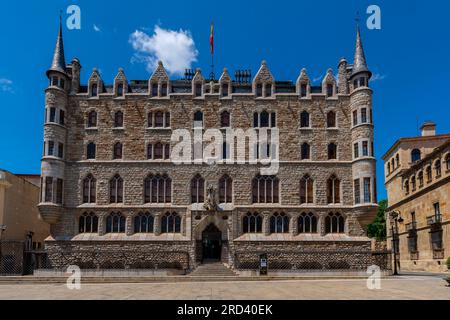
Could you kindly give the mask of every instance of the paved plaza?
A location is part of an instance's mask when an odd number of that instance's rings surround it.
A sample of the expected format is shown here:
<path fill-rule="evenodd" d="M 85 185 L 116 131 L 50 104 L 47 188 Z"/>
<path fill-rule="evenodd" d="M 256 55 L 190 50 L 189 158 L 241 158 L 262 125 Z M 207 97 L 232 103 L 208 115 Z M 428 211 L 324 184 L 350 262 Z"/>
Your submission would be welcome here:
<path fill-rule="evenodd" d="M 365 300 L 380 299 L 384 300 L 401 299 L 408 300 L 412 299 L 421 300 L 425 299 L 442 300 L 450 300 L 450 287 L 446 287 L 441 276 L 425 275 L 408 275 L 410 276 L 393 277 L 381 280 L 381 290 L 368 290 L 365 279 L 342 279 L 328 280 L 322 279 L 314 280 L 242 282 L 196 282 L 174 283 L 117 284 L 82 284 L 81 290 L 69 290 L 65 285 L 57 284 L 0 284 L 0 299 L 7 300 L 25 299 L 38 300 L 42 299 L 47 300 L 69 299 L 96 300 L 125 299 L 130 300 L 153 300 L 157 299 L 170 300 L 219 300 L 223 299 L 238 300 L 264 300 L 268 299 L 285 300 L 323 300 L 327 299 L 348 300 L 361 299 Z"/>

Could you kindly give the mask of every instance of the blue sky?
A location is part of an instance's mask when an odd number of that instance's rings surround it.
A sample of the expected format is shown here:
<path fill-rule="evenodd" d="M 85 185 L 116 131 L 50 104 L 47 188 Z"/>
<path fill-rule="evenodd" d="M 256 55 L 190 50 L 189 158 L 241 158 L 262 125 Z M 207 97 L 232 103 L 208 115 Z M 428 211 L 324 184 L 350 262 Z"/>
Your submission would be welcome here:
<path fill-rule="evenodd" d="M 325 0 L 320 2 L 308 1 L 258 1 L 228 0 L 226 5 L 211 1 L 152 1 L 136 0 L 126 4 L 122 1 L 100 1 L 30 0 L 26 1 L 12 1 L 0 11 L 0 31 L 3 45 L 0 54 L 0 103 L 2 123 L 0 127 L 0 167 L 15 173 L 39 173 L 43 134 L 45 71 L 49 67 L 55 43 L 59 11 L 74 3 L 81 8 L 81 30 L 70 31 L 64 28 L 66 59 L 79 58 L 83 66 L 82 81 L 86 81 L 93 67 L 99 68 L 106 83 L 111 83 L 119 67 L 124 67 L 128 79 L 148 79 L 149 73 L 145 64 L 136 61 L 134 48 L 130 42 L 130 35 L 138 29 L 152 37 L 156 24 L 162 29 L 189 31 L 198 52 L 197 61 L 191 66 L 202 68 L 205 73 L 209 73 L 209 23 L 214 19 L 216 28 L 216 58 L 218 71 L 227 66 L 231 70 L 248 68 L 255 72 L 263 59 L 267 60 L 272 73 L 278 80 L 295 80 L 301 68 L 306 67 L 311 78 L 321 78 L 329 67 L 335 70 L 341 56 L 352 62 L 355 38 L 355 13 L 360 10 L 363 22 L 367 18 L 366 9 L 371 3 L 380 6 L 382 15 L 382 30 L 362 30 L 368 64 L 378 79 L 371 84 L 374 90 L 374 118 L 376 126 L 376 153 L 378 160 L 379 199 L 385 198 L 382 155 L 398 137 L 418 135 L 418 125 L 427 119 L 437 122 L 439 133 L 450 133 L 449 107 L 450 37 L 449 1 L 377 1 L 373 2 L 351 0 L 339 1 Z"/>

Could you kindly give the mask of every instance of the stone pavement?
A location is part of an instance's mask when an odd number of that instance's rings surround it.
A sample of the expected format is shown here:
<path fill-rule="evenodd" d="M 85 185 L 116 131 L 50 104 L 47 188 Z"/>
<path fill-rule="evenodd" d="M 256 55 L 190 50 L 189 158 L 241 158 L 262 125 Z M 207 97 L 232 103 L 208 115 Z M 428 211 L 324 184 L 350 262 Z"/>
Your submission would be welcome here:
<path fill-rule="evenodd" d="M 450 300 L 450 287 L 446 287 L 441 276 L 409 275 L 410 276 L 393 277 L 381 280 L 381 290 L 369 290 L 366 285 L 366 280 L 356 279 L 277 281 L 245 282 L 197 282 L 175 283 L 123 284 L 82 284 L 81 290 L 69 290 L 65 285 L 57 284 L 52 285 L 30 284 L 0 284 L 0 299 L 8 300 L 25 299 L 40 300 L 76 299 L 93 300 L 126 299 L 137 300 L 141 299 L 150 300 L 161 299 L 166 300 L 219 300 L 223 299 L 238 300 L 248 300 L 255 299 L 260 300 L 271 299 L 294 300 L 322 300 L 327 299 L 348 300 L 361 299 L 365 300 L 378 299 L 388 300 L 397 299 L 429 299 Z"/>

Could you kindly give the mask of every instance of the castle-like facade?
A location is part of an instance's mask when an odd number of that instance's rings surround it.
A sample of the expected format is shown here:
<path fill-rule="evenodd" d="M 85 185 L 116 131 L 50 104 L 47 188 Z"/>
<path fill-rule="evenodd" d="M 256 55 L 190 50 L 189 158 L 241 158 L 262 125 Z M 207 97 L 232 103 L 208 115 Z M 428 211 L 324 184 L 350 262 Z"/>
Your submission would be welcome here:
<path fill-rule="evenodd" d="M 45 92 L 45 125 L 40 212 L 44 220 L 51 224 L 51 237 L 45 242 L 49 260 L 55 269 L 75 264 L 85 269 L 108 268 L 142 269 L 173 268 L 192 270 L 206 260 L 217 259 L 237 270 L 257 268 L 260 254 L 267 254 L 271 269 L 364 269 L 377 261 L 365 229 L 376 215 L 377 206 L 376 185 L 376 163 L 373 147 L 372 91 L 369 86 L 371 74 L 367 66 L 360 34 L 358 29 L 354 64 L 349 64 L 344 58 L 338 63 L 337 80 L 330 68 L 320 86 L 313 86 L 306 71 L 302 70 L 296 83 L 276 81 L 265 61 L 254 78 L 249 80 L 248 74 L 233 81 L 226 69 L 218 80 L 205 80 L 200 70 L 183 80 L 170 80 L 161 62 L 147 81 L 128 81 L 123 70 L 119 70 L 111 85 L 106 85 L 95 68 L 85 86 L 80 83 L 81 64 L 77 58 L 67 65 L 65 61 L 61 27 L 52 63 L 47 73 L 49 85 Z M 173 136 L 175 130 L 204 132 L 212 127 L 224 131 L 230 129 L 279 130 L 279 146 L 267 145 L 267 154 L 273 146 L 279 151 L 278 171 L 272 175 L 261 175 L 261 164 L 220 161 L 212 165 L 201 162 L 176 164 L 170 159 L 175 143 Z M 231 146 L 224 143 L 222 158 L 229 159 Z"/>

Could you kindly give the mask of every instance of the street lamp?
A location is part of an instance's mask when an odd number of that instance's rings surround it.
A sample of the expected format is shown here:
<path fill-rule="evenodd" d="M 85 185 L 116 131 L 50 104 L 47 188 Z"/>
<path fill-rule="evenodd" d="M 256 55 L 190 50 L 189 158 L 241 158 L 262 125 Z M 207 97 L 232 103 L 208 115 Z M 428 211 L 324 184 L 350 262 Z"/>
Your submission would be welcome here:
<path fill-rule="evenodd" d="M 399 211 L 394 211 L 390 213 L 391 220 L 395 223 L 393 225 L 391 222 L 391 230 L 393 246 L 394 264 L 394 270 L 393 275 L 398 275 L 397 265 L 399 267 L 400 267 L 397 260 L 397 255 L 400 251 L 399 246 L 399 234 L 398 223 L 403 223 L 404 220 L 401 216 Z M 395 224 L 395 228 L 394 230 L 394 226 Z"/>

